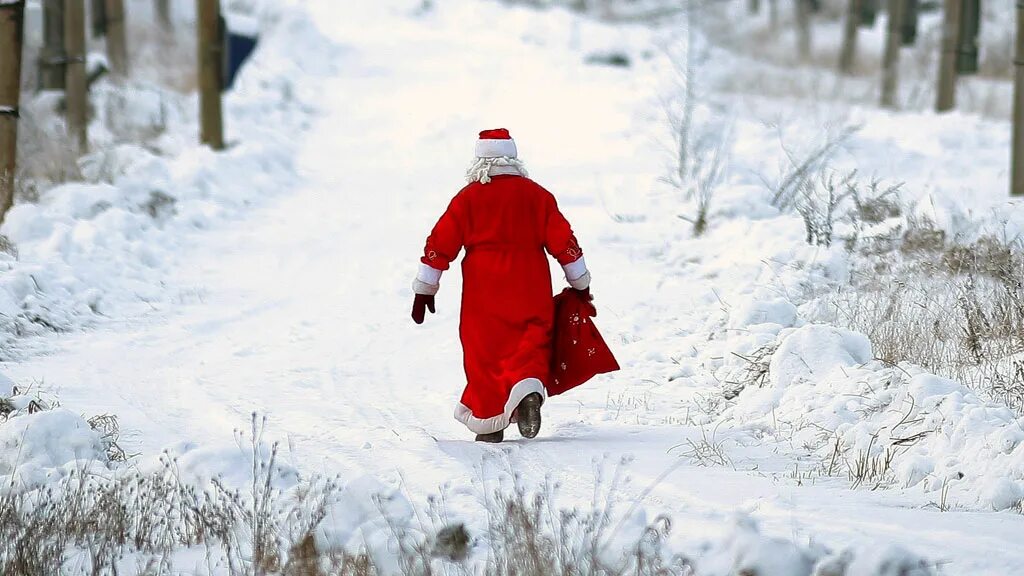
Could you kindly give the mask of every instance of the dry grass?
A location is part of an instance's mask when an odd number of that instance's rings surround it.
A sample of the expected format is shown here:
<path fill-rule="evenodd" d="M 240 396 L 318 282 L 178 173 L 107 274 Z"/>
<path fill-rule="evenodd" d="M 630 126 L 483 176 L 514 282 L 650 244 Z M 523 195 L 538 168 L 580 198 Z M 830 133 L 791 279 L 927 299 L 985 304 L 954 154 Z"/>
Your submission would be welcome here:
<path fill-rule="evenodd" d="M 778 342 L 773 342 L 758 348 L 746 356 L 736 353 L 732 353 L 744 362 L 741 371 L 735 377 L 725 381 L 723 395 L 726 400 L 731 400 L 737 397 L 742 391 L 751 386 L 762 387 L 767 383 L 770 376 L 770 361 L 778 346 Z"/>
<path fill-rule="evenodd" d="M 67 182 L 80 180 L 82 176 L 77 163 L 77 155 L 59 117 L 59 100 L 53 93 L 34 99 L 26 99 L 21 108 L 22 115 L 18 128 L 16 189 L 16 202 L 36 202 L 42 190 Z"/>
<path fill-rule="evenodd" d="M 109 474 L 104 466 L 83 465 L 57 483 L 31 491 L 6 484 L 0 491 L 0 574 L 7 576 L 50 576 L 59 565 L 63 574 L 120 574 L 127 563 L 136 563 L 136 574 L 177 574 L 173 556 L 186 547 L 205 549 L 209 571 L 234 576 L 371 576 L 383 573 L 370 553 L 319 549 L 315 535 L 319 525 L 329 519 L 328 502 L 337 500 L 343 486 L 332 481 L 307 482 L 287 498 L 272 485 L 279 472 L 276 445 L 267 452 L 262 449 L 265 421 L 253 416 L 250 439 L 253 458 L 251 485 L 243 490 L 231 489 L 215 479 L 203 490 L 183 480 L 174 458 L 162 457 L 162 468 L 154 473 Z M 586 576 L 687 576 L 693 573 L 689 560 L 664 554 L 663 544 L 672 526 L 666 517 L 658 517 L 620 553 L 609 553 L 609 545 L 622 546 L 621 523 L 633 510 L 620 514 L 615 505 L 624 477 L 621 465 L 607 487 L 599 477 L 592 506 L 586 511 L 561 509 L 555 506 L 556 487 L 549 485 L 539 491 L 526 490 L 516 479 L 513 487 L 491 493 L 484 501 L 487 517 L 486 534 L 473 534 L 460 522 L 450 520 L 443 501 L 432 500 L 428 516 L 442 525 L 413 528 L 418 536 L 388 519 L 381 501 L 373 500 L 395 542 L 389 549 L 404 575 L 475 574 L 480 566 L 487 575 Z M 89 421 L 116 438 L 116 420 L 106 414 Z M 476 549 L 478 560 L 472 565 L 465 563 Z"/>
<path fill-rule="evenodd" d="M 198 87 L 196 45 L 193 29 L 180 22 L 169 32 L 155 22 L 137 20 L 130 23 L 128 30 L 128 42 L 133 48 L 131 55 L 131 80 L 139 82 L 156 84 L 177 92 L 185 94 L 195 92 Z"/>
<path fill-rule="evenodd" d="M 994 400 L 1004 402 L 1019 412 L 1024 412 L 1024 274 L 1024 248 L 1019 241 L 1009 241 L 993 236 L 985 236 L 970 244 L 947 243 L 946 234 L 926 222 L 910 225 L 896 245 L 898 253 L 889 252 L 870 258 L 853 277 L 853 286 L 835 297 L 836 319 L 845 326 L 868 335 L 879 358 L 890 363 L 911 362 L 939 375 L 957 380 Z"/>

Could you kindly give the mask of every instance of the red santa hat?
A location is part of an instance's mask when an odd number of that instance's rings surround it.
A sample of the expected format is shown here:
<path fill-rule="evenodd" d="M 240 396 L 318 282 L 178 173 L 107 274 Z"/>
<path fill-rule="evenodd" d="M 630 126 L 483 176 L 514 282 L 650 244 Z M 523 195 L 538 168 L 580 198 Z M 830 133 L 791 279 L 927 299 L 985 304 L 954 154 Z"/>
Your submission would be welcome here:
<path fill-rule="evenodd" d="M 515 142 L 511 137 L 507 129 L 502 128 L 481 131 L 475 147 L 475 156 L 479 158 L 489 158 L 504 157 L 517 158 L 517 150 Z"/>

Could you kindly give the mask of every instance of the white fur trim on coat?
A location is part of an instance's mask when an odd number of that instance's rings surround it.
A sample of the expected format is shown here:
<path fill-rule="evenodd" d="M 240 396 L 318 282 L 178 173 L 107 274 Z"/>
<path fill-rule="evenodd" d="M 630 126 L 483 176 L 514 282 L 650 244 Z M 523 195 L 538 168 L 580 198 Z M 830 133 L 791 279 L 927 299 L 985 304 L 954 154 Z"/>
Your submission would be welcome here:
<path fill-rule="evenodd" d="M 541 395 L 542 401 L 547 399 L 547 394 L 542 382 L 536 378 L 526 378 L 515 385 L 510 392 L 502 414 L 489 418 L 478 418 L 474 416 L 469 408 L 461 403 L 457 404 L 454 415 L 456 420 L 462 423 L 473 432 L 477 434 L 488 434 L 503 430 L 509 426 L 512 421 L 512 414 L 524 398 L 533 392 Z"/>
<path fill-rule="evenodd" d="M 481 139 L 476 141 L 475 150 L 475 156 L 481 158 L 508 157 L 513 158 L 517 158 L 517 149 L 514 140 L 510 139 Z"/>

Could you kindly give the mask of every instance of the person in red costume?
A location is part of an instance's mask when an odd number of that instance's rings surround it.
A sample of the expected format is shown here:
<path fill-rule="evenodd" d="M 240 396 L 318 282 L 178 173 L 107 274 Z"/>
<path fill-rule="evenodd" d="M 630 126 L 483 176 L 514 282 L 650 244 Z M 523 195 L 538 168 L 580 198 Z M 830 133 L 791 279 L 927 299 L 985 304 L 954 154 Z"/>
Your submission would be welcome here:
<path fill-rule="evenodd" d="M 560 211 L 553 195 L 530 178 L 518 157 L 516 145 L 506 128 L 482 131 L 475 147 L 475 161 L 467 172 L 468 184 L 453 199 L 429 235 L 413 287 L 415 294 L 412 316 L 417 325 L 423 322 L 426 311 L 435 312 L 434 300 L 442 274 L 465 248 L 462 264 L 463 281 L 460 332 L 467 383 L 454 417 L 475 433 L 478 441 L 501 442 L 506 428 L 514 421 L 525 438 L 535 438 L 541 427 L 540 409 L 547 396 L 546 386 L 550 384 L 554 311 L 551 275 L 545 251 L 559 262 L 572 289 L 589 292 L 590 275 L 569 222 Z"/>

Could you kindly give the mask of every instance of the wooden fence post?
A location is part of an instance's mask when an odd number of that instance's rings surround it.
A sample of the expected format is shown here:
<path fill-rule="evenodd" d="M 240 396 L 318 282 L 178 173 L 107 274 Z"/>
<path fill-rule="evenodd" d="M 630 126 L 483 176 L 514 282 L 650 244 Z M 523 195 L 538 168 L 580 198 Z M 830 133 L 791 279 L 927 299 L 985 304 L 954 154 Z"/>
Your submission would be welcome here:
<path fill-rule="evenodd" d="M 1016 47 L 1014 63 L 1015 68 L 1012 159 L 1011 196 L 1024 196 L 1024 0 L 1016 0 L 1016 17 L 1017 21 L 1016 42 Z"/>
<path fill-rule="evenodd" d="M 955 96 L 957 76 L 956 68 L 958 56 L 962 0 L 945 0 L 942 45 L 942 51 L 939 64 L 936 110 L 942 112 L 953 109 L 955 105 Z"/>
<path fill-rule="evenodd" d="M 223 79 L 222 71 L 223 61 L 223 46 L 220 27 L 220 0 L 197 0 L 198 29 L 198 51 L 201 133 L 201 142 L 216 150 L 224 149 L 221 91 Z"/>
<path fill-rule="evenodd" d="M 849 74 L 853 71 L 856 61 L 856 55 L 858 32 L 862 17 L 861 10 L 861 4 L 862 0 L 848 0 L 847 14 L 844 23 L 843 36 L 839 61 L 839 71 L 843 74 Z"/>
<path fill-rule="evenodd" d="M 156 0 L 156 10 L 160 24 L 166 30 L 170 30 L 172 27 L 172 16 L 170 0 Z"/>
<path fill-rule="evenodd" d="M 904 0 L 888 0 L 888 13 L 887 32 L 884 49 L 882 83 L 880 103 L 883 108 L 895 108 L 898 94 L 899 52 L 903 42 L 902 17 Z"/>
<path fill-rule="evenodd" d="M 43 0 L 43 46 L 40 52 L 39 61 L 39 88 L 47 90 L 63 90 L 65 85 L 65 63 L 66 55 L 64 43 L 64 0 Z"/>
<path fill-rule="evenodd" d="M 106 0 L 90 0 L 89 5 L 90 26 L 93 40 L 106 36 L 107 32 L 107 27 Z"/>
<path fill-rule="evenodd" d="M 15 190 L 16 159 L 17 153 L 17 128 L 20 98 L 22 49 L 24 25 L 24 0 L 0 3 L 0 72 L 0 150 L 0 223 L 13 203 Z"/>
<path fill-rule="evenodd" d="M 903 4 L 901 17 L 902 41 L 902 46 L 912 46 L 916 41 L 918 33 L 918 25 L 920 8 L 918 0 L 904 0 Z"/>
<path fill-rule="evenodd" d="M 85 56 L 85 19 L 84 0 L 65 0 L 64 12 L 65 16 L 65 44 L 67 52 L 66 75 L 66 118 L 68 133 L 80 155 L 88 152 L 88 126 L 87 76 Z"/>
<path fill-rule="evenodd" d="M 113 77 L 118 81 L 124 81 L 128 75 L 128 61 L 126 39 L 126 29 L 124 0 L 105 0 L 105 8 L 107 39 L 107 47 L 108 59 Z"/>
<path fill-rule="evenodd" d="M 795 0 L 796 8 L 797 43 L 798 55 L 800 60 L 805 62 L 810 60 L 811 52 L 811 17 L 812 9 L 810 0 Z"/>

